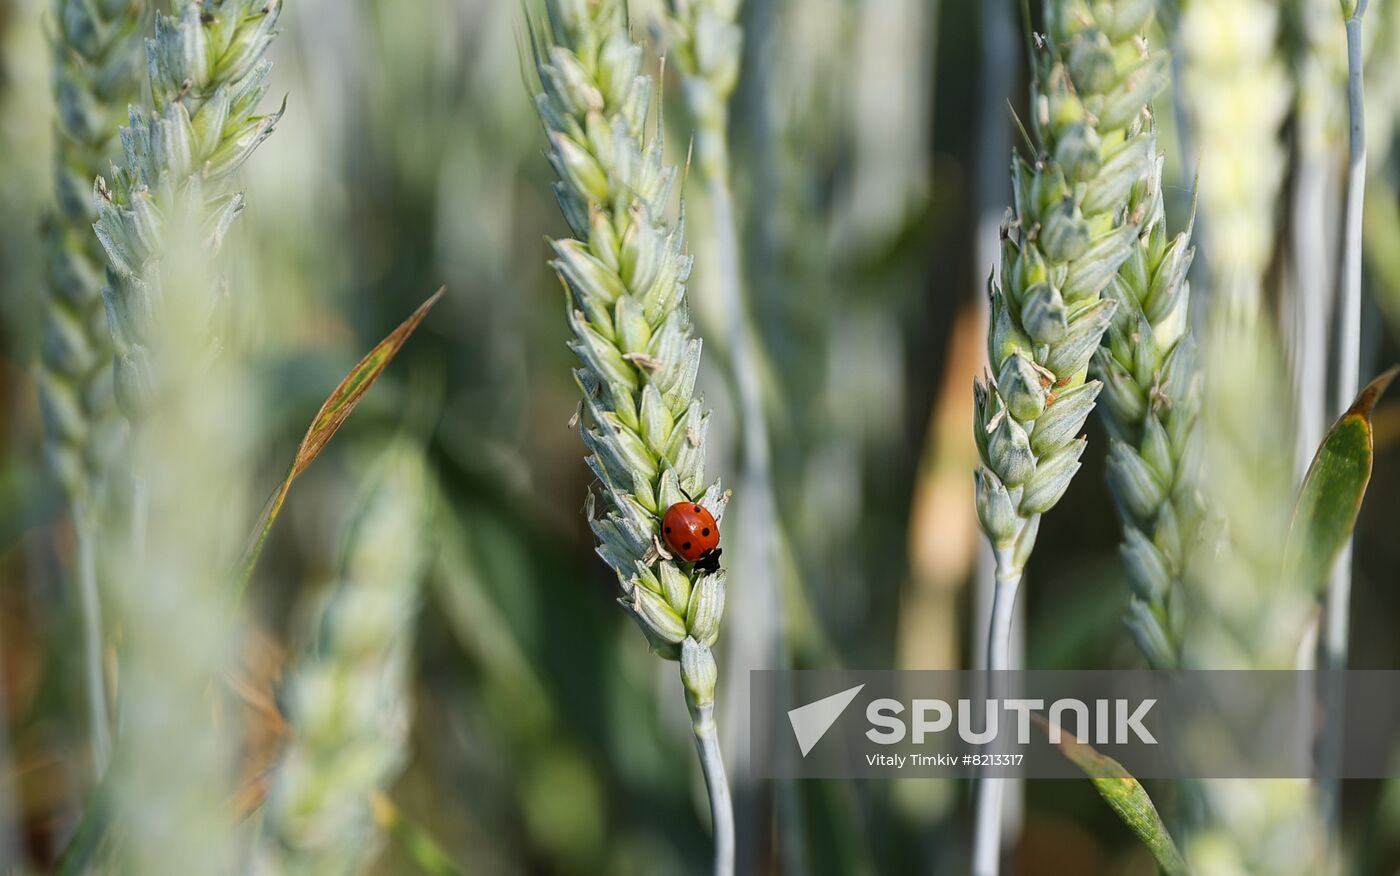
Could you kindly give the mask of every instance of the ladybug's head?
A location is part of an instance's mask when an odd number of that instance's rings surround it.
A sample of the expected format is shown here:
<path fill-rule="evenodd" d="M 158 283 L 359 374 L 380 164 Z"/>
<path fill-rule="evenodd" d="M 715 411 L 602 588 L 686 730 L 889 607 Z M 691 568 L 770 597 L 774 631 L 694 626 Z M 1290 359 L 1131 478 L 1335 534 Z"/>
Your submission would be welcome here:
<path fill-rule="evenodd" d="M 705 552 L 694 564 L 694 569 L 698 572 L 708 574 L 712 574 L 718 571 L 719 567 L 719 560 L 722 553 L 722 548 L 714 548 Z"/>

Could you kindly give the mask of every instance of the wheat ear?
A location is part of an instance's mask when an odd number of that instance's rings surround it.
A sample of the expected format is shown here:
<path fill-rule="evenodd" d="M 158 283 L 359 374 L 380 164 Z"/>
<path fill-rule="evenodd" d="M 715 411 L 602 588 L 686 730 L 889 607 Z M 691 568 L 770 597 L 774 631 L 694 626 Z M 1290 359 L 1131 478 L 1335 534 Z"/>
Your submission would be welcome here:
<path fill-rule="evenodd" d="M 262 57 L 274 34 L 281 0 L 183 0 L 171 16 L 158 16 L 147 49 L 147 82 L 154 108 L 133 108 L 121 133 L 124 162 L 96 185 L 97 233 L 109 260 L 104 298 L 117 355 L 114 384 L 118 403 L 132 427 L 129 454 L 135 523 L 154 522 L 132 539 L 113 532 L 107 541 L 114 607 L 122 625 L 120 721 L 122 756 L 116 760 L 116 811 L 123 824 L 117 871 L 157 875 L 243 872 L 235 815 L 227 803 L 239 747 L 227 721 L 211 720 L 211 684 L 236 665 L 243 629 L 236 594 L 237 538 L 228 525 L 247 511 L 245 477 L 255 442 L 257 412 L 252 385 L 235 346 L 225 344 L 219 327 L 228 285 L 218 275 L 216 256 L 225 233 L 242 206 L 242 196 L 230 190 L 232 173 L 269 132 L 277 117 L 256 114 L 271 65 Z"/>
<path fill-rule="evenodd" d="M 1106 472 L 1125 531 L 1120 549 L 1131 591 L 1126 623 L 1140 649 L 1155 668 L 1175 668 L 1179 665 L 1183 622 L 1182 581 L 1188 555 L 1202 522 L 1202 502 L 1197 486 L 1200 452 L 1198 429 L 1200 382 L 1197 351 L 1189 320 L 1189 284 L 1187 274 L 1194 255 L 1190 227 L 1173 238 L 1168 236 L 1161 184 L 1163 157 L 1156 157 L 1152 172 L 1133 191 L 1133 209 L 1145 213 L 1145 221 L 1129 256 L 1105 292 L 1117 304 L 1114 319 L 1090 368 L 1104 386 L 1098 409 L 1111 438 Z"/>
<path fill-rule="evenodd" d="M 185 0 L 174 15 L 157 15 L 155 35 L 147 44 L 149 83 L 155 111 L 131 108 L 128 125 L 120 130 L 125 162 L 95 184 L 96 230 L 110 260 L 104 296 L 116 352 L 115 392 L 126 418 L 137 423 L 162 391 L 161 382 L 170 378 L 152 359 L 152 341 L 160 335 L 165 296 L 195 294 L 189 289 L 164 289 L 160 276 L 172 234 L 198 235 L 210 259 L 217 255 L 228 229 L 243 209 L 243 194 L 232 189 L 233 174 L 272 131 L 283 111 L 258 115 L 272 65 L 264 56 L 276 33 L 282 0 Z M 201 289 L 211 315 L 211 347 L 217 346 L 217 316 L 222 308 L 222 288 Z"/>
<path fill-rule="evenodd" d="M 284 696 L 292 738 L 278 765 L 266 809 L 265 835 L 254 871 L 260 874 L 358 873 L 369 863 L 380 839 L 372 817 L 373 794 L 386 790 L 405 762 L 410 721 L 410 659 L 421 584 L 429 554 L 424 534 L 430 517 L 431 482 L 420 450 L 408 444 L 397 444 L 383 453 L 344 534 L 345 560 L 340 583 L 307 625 L 306 653 L 292 674 Z"/>
<path fill-rule="evenodd" d="M 1260 0 L 1191 0 L 1179 21 L 1183 66 L 1181 82 L 1199 155 L 1201 215 L 1198 234 L 1203 250 L 1209 319 L 1203 323 L 1201 412 L 1202 474 L 1199 483 L 1209 513 L 1198 544 L 1189 551 L 1185 577 L 1190 609 L 1179 646 L 1183 667 L 1217 669 L 1291 669 L 1311 660 L 1314 594 L 1279 578 L 1279 552 L 1289 529 L 1296 488 L 1295 431 L 1285 364 L 1264 300 L 1264 280 L 1274 245 L 1276 205 L 1285 164 L 1280 128 L 1289 104 L 1289 85 L 1275 44 L 1280 6 Z M 1324 838 L 1312 786 L 1304 780 L 1203 780 L 1194 789 L 1201 802 L 1199 821 L 1186 836 L 1183 849 L 1193 872 L 1260 872 L 1294 874 L 1323 872 Z M 1267 838 L 1289 836 L 1285 850 Z"/>
<path fill-rule="evenodd" d="M 552 241 L 554 265 L 567 287 L 566 316 L 581 365 L 575 372 L 587 420 L 580 427 L 604 507 L 597 509 L 591 491 L 588 513 L 600 554 L 617 575 L 624 593 L 619 603 L 635 618 L 656 654 L 678 661 L 711 803 L 718 874 L 733 873 L 732 810 L 714 722 L 716 665 L 710 649 L 718 635 L 725 590 L 724 572 L 705 573 L 677 560 L 666 550 L 659 531 L 660 517 L 670 505 L 693 496 L 719 520 L 727 497 L 717 483 L 705 487 L 703 461 L 708 415 L 694 394 L 702 343 L 693 336 L 684 296 L 692 259 L 683 253 L 683 226 L 669 222 L 665 210 L 677 172 L 664 161 L 660 128 L 649 139 L 644 133 L 653 98 L 652 78 L 642 73 L 643 50 L 629 35 L 626 4 L 620 0 L 550 0 L 545 21 L 531 31 L 539 89 L 536 104 L 549 141 L 548 158 L 559 176 L 554 192 L 574 237 Z"/>
<path fill-rule="evenodd" d="M 117 129 L 130 103 L 140 100 L 143 69 L 144 30 L 148 18 L 143 0 L 105 0 L 99 3 L 58 0 L 52 3 L 55 109 L 55 211 L 49 222 L 48 282 L 40 391 L 45 416 L 47 456 L 66 492 L 77 502 L 88 501 L 114 447 L 121 445 L 121 430 L 111 391 L 111 342 L 102 301 L 104 253 L 91 228 L 97 216 L 90 195 L 92 183 L 118 155 Z"/>
<path fill-rule="evenodd" d="M 1086 440 L 1077 436 L 1103 385 L 1085 379 L 1087 366 L 1114 314 L 1115 302 L 1101 295 L 1131 252 L 1146 216 L 1130 199 L 1134 187 L 1151 172 L 1154 148 L 1148 105 L 1167 80 L 1168 59 L 1164 53 L 1150 51 L 1142 34 L 1156 12 L 1154 0 L 1128 0 L 1090 4 L 1081 0 L 1053 0 L 1045 5 L 1049 33 L 1037 46 L 1032 96 L 1036 154 L 1032 162 L 1013 160 L 1014 209 L 1004 224 L 1000 275 L 989 283 L 991 306 L 988 355 L 995 377 L 975 385 L 974 431 L 982 463 L 975 476 L 977 512 L 997 558 L 987 666 L 993 670 L 1009 669 L 1007 649 L 1013 605 L 1043 515 L 1059 501 L 1079 467 Z M 999 872 L 1001 780 L 985 779 L 978 802 L 973 871 L 980 876 Z"/>
<path fill-rule="evenodd" d="M 1200 160 L 1200 234 L 1210 296 L 1227 300 L 1235 318 L 1248 319 L 1264 311 L 1263 276 L 1273 253 L 1278 195 L 1286 167 L 1286 154 L 1279 135 L 1292 98 L 1286 72 L 1276 49 L 1280 4 L 1267 0 L 1192 0 L 1182 5 L 1178 38 L 1182 60 L 1180 81 L 1190 133 Z"/>
<path fill-rule="evenodd" d="M 39 391 L 45 426 L 45 454 L 72 506 L 78 554 L 77 573 L 84 629 L 86 670 L 94 765 L 99 773 L 105 768 L 110 749 L 105 678 L 102 669 L 101 603 L 97 584 L 96 503 L 101 501 L 102 479 L 124 442 L 124 426 L 114 404 L 111 383 L 111 342 L 102 302 L 104 255 L 91 227 L 96 215 L 89 194 L 91 183 L 115 156 L 118 123 L 128 104 L 141 97 L 143 33 L 148 17 L 144 0 L 106 0 L 96 3 L 56 0 L 51 5 L 55 131 L 55 208 L 47 227 L 48 265 Z"/>

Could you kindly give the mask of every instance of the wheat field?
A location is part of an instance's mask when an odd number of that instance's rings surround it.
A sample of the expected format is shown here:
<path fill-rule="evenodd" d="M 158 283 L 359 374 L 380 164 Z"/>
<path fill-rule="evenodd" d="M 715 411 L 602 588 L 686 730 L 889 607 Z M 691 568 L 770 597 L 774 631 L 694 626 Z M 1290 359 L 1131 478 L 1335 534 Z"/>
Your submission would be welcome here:
<path fill-rule="evenodd" d="M 1400 0 L 0 0 L 0 875 L 757 874 L 1392 874 L 1400 872 L 1400 781 L 1327 778 L 1131 782 L 1153 817 L 1134 817 L 1102 782 L 969 777 L 907 781 L 763 778 L 749 702 L 753 670 L 1020 669 L 1387 669 L 1400 667 L 1400 401 L 1355 397 L 1400 357 Z M 1346 485 L 1324 480 L 1319 447 L 1365 473 Z M 1341 709 L 1319 702 L 1315 742 L 1324 753 Z"/>

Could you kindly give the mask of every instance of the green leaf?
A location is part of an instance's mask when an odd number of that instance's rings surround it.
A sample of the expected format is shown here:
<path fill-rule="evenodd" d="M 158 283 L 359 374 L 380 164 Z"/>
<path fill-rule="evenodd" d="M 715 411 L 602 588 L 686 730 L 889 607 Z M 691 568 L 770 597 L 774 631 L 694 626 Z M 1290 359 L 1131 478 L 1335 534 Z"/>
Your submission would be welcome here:
<path fill-rule="evenodd" d="M 295 481 L 314 461 L 350 415 L 366 393 L 414 332 L 430 310 L 447 290 L 443 286 L 420 305 L 411 315 L 358 362 L 332 392 L 317 413 L 300 444 L 288 474 L 266 505 L 257 533 L 244 557 L 239 588 L 240 593 L 244 590 L 275 522 Z"/>
<path fill-rule="evenodd" d="M 1064 733 L 1057 745 L 1070 761 L 1088 777 L 1102 798 L 1149 849 L 1163 871 L 1170 876 L 1187 873 L 1185 860 L 1170 835 L 1150 797 L 1139 781 L 1134 778 L 1115 760 L 1080 742 L 1072 734 Z M 1037 724 L 1048 731 L 1049 723 L 1037 715 Z"/>
<path fill-rule="evenodd" d="M 1400 370 L 1399 365 L 1379 376 L 1361 391 L 1353 404 L 1332 427 L 1318 449 L 1307 472 L 1297 500 L 1284 556 L 1284 569 L 1290 580 L 1319 593 L 1324 589 L 1339 556 L 1351 537 L 1371 475 L 1374 452 L 1374 433 L 1371 415 L 1377 401 Z"/>

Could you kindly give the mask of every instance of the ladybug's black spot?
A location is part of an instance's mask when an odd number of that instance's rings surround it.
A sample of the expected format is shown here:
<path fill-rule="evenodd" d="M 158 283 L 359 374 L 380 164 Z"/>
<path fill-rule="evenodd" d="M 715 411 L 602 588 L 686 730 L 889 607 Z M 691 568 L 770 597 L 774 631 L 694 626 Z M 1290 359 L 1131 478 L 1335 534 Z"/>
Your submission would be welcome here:
<path fill-rule="evenodd" d="M 711 531 L 708 527 L 702 528 L 702 536 L 708 537 Z"/>
<path fill-rule="evenodd" d="M 691 549 L 692 543 L 688 541 L 683 543 L 682 548 L 683 550 L 688 551 Z"/>
<path fill-rule="evenodd" d="M 672 530 L 672 527 L 668 526 L 667 525 L 664 529 L 665 533 L 669 534 Z"/>
<path fill-rule="evenodd" d="M 695 505 L 693 508 L 694 512 L 698 514 L 702 512 L 702 508 L 699 505 Z"/>

